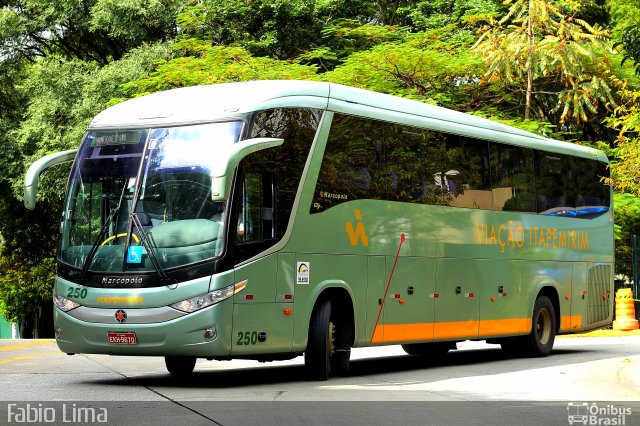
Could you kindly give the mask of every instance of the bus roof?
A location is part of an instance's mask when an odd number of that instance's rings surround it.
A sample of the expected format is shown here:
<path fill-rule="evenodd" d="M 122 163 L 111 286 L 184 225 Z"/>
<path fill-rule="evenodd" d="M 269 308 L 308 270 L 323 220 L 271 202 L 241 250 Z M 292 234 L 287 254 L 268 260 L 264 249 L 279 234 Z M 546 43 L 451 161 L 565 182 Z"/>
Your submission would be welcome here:
<path fill-rule="evenodd" d="M 186 87 L 159 92 L 126 101 L 111 107 L 98 114 L 90 124 L 89 129 L 160 127 L 204 123 L 253 111 L 279 107 L 310 107 L 367 116 L 374 118 L 379 115 L 380 119 L 433 128 L 533 148 L 608 161 L 601 151 L 575 144 L 548 139 L 536 134 L 472 115 L 429 104 L 380 93 L 332 83 L 295 80 L 262 80 L 255 81 Z"/>

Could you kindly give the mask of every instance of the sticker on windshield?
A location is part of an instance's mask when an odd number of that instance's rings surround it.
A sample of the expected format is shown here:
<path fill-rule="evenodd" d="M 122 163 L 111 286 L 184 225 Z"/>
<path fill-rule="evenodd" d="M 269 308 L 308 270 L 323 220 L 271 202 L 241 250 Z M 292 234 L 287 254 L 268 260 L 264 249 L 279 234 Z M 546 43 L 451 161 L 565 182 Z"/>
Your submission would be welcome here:
<path fill-rule="evenodd" d="M 95 132 L 89 136 L 91 139 L 91 147 L 97 147 L 112 146 L 132 144 L 138 144 L 141 140 L 143 132 L 142 130 L 138 130 L 126 131 L 118 130 L 116 131 L 99 131 Z"/>
<path fill-rule="evenodd" d="M 310 272 L 310 262 L 297 262 L 296 284 L 309 284 Z"/>
<path fill-rule="evenodd" d="M 127 263 L 133 264 L 137 264 L 142 263 L 142 246 L 131 246 L 128 248 L 127 259 Z"/>

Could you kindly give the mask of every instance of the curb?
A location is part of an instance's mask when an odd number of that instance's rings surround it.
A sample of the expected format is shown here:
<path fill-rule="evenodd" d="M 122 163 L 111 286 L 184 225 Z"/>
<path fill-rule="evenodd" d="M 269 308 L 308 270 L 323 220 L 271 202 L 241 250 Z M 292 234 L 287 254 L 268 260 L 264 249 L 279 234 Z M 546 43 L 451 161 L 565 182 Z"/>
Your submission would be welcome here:
<path fill-rule="evenodd" d="M 620 330 L 608 329 L 601 329 L 599 330 L 595 330 L 590 332 L 573 334 L 568 334 L 556 336 L 556 337 L 561 338 L 591 337 L 619 337 L 636 336 L 640 336 L 640 329 L 636 330 L 624 331 Z"/>

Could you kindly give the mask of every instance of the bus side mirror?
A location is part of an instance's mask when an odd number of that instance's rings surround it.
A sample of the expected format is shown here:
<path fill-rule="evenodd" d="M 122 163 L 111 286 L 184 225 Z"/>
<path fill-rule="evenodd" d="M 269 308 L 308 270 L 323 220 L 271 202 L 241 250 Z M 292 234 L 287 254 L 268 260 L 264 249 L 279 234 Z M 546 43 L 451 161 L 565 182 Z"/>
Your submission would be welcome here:
<path fill-rule="evenodd" d="M 219 156 L 213 165 L 211 173 L 212 183 L 212 201 L 222 201 L 227 199 L 229 195 L 232 175 L 243 158 L 254 152 L 279 146 L 284 143 L 284 139 L 278 138 L 254 138 L 241 141 L 231 145 L 226 153 Z"/>
<path fill-rule="evenodd" d="M 52 166 L 65 162 L 73 161 L 78 150 L 74 149 L 55 153 L 47 155 L 39 159 L 32 164 L 27 171 L 24 181 L 24 201 L 25 207 L 31 210 L 35 209 L 39 178 L 40 174 Z"/>

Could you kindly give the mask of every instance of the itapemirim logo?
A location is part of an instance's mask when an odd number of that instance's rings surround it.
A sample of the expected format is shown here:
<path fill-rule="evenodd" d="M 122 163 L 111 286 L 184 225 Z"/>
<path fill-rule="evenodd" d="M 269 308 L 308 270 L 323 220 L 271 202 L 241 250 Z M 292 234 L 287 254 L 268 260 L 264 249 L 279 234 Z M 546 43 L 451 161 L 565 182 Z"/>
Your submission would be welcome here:
<path fill-rule="evenodd" d="M 631 408 L 619 407 L 612 404 L 600 405 L 594 402 L 590 404 L 586 402 L 577 403 L 572 402 L 567 405 L 568 424 L 573 425 L 577 424 L 582 425 L 608 425 L 612 426 L 627 425 L 627 419 L 631 416 L 632 412 Z"/>
<path fill-rule="evenodd" d="M 368 246 L 368 237 L 365 230 L 362 217 L 361 211 L 358 209 L 354 209 L 354 215 L 357 222 L 354 230 L 353 222 L 346 222 L 346 231 L 349 237 L 350 243 L 352 246 L 356 246 L 360 244 L 360 243 L 364 246 Z"/>

